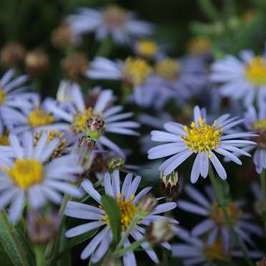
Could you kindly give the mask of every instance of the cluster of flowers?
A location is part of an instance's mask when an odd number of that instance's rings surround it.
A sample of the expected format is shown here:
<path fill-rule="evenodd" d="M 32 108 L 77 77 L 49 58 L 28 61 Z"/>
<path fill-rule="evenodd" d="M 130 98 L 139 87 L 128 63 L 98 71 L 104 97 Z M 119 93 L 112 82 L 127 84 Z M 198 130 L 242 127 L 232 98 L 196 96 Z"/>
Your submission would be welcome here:
<path fill-rule="evenodd" d="M 245 260 L 252 266 L 252 259 L 260 260 L 264 253 L 257 248 L 256 242 L 263 234 L 263 230 L 251 213 L 262 216 L 265 223 L 266 201 L 266 182 L 264 174 L 266 170 L 266 59 L 264 54 L 257 56 L 251 51 L 242 51 L 239 57 L 230 55 L 215 61 L 211 53 L 211 46 L 208 40 L 199 37 L 189 44 L 188 55 L 180 59 L 168 57 L 165 47 L 152 40 L 155 27 L 149 23 L 138 20 L 135 15 L 119 7 L 113 6 L 100 10 L 84 8 L 69 16 L 53 33 L 52 40 L 57 48 L 63 49 L 79 47 L 86 35 L 92 34 L 101 46 L 90 62 L 84 53 L 74 52 L 63 62 L 68 78 L 61 81 L 55 98 L 42 98 L 34 89 L 26 75 L 17 76 L 13 69 L 7 71 L 0 81 L 0 210 L 7 210 L 10 223 L 16 223 L 26 218 L 29 236 L 34 243 L 46 244 L 59 233 L 59 224 L 65 223 L 62 213 L 75 225 L 63 232 L 67 238 L 88 234 L 91 239 L 80 255 L 82 259 L 89 259 L 93 263 L 123 259 L 123 265 L 137 265 L 135 254 L 141 247 L 156 264 L 160 262 L 153 248 L 157 244 L 171 252 L 172 256 L 182 259 L 184 265 L 201 265 L 218 261 L 230 264 L 235 260 Z M 138 128 L 142 125 L 153 129 L 151 137 L 143 136 L 139 137 L 143 152 L 150 160 L 166 158 L 157 169 L 157 164 L 149 164 L 159 173 L 164 189 L 157 199 L 150 195 L 151 187 L 145 187 L 138 191 L 142 178 L 132 172 L 141 169 L 124 163 L 132 151 L 122 148 L 118 136 L 139 136 Z M 261 188 L 256 182 L 252 184 L 255 200 L 261 205 L 249 213 L 243 210 L 244 201 L 231 199 L 224 164 L 235 163 L 242 166 L 241 155 L 250 157 L 252 152 L 256 173 L 261 175 Z M 130 56 L 122 59 L 111 59 L 105 55 L 114 44 L 131 48 Z M 183 228 L 185 212 L 190 212 L 203 218 L 196 225 L 191 222 L 193 228 Z M 182 181 L 187 184 L 186 175 L 194 185 L 186 185 L 184 198 L 176 198 Z M 196 189 L 195 183 L 209 176 L 212 186 L 204 183 L 203 193 Z M 138 109 L 138 116 L 133 119 L 133 112 L 123 111 L 128 107 Z M 97 87 L 83 86 L 80 77 L 91 84 L 97 83 Z M 104 88 L 106 84 L 115 85 L 116 91 Z M 106 200 L 115 206 L 110 214 Z M 80 225 L 75 219 L 88 220 Z M 179 226 L 174 217 L 178 210 Z M 187 162 L 192 163 L 191 172 L 187 168 Z M 205 108 L 192 107 L 195 102 Z M 189 116 L 194 113 L 193 121 L 189 123 Z M 167 241 L 176 236 L 174 244 Z M 114 104 L 119 99 L 124 106 Z M 234 115 L 225 114 L 217 116 L 224 111 Z M 155 148 L 151 141 L 159 143 Z M 117 209 L 119 217 L 114 217 Z M 119 235 L 114 234 L 119 227 Z M 206 108 L 211 114 L 207 115 Z"/>

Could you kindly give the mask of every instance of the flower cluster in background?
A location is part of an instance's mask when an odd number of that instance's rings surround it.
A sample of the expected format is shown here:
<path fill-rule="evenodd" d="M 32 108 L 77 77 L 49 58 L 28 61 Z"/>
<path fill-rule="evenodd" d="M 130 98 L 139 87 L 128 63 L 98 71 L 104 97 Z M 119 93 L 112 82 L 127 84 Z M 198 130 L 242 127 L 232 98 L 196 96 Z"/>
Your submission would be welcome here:
<path fill-rule="evenodd" d="M 264 0 L 248 1 L 222 1 L 196 0 L 195 17 L 177 21 L 177 27 L 170 27 L 166 20 L 158 21 L 142 9 L 145 4 L 160 10 L 160 5 L 148 0 L 132 6 L 141 12 L 131 11 L 129 2 L 120 4 L 114 1 L 73 1 L 46 3 L 39 6 L 33 1 L 23 3 L 14 0 L 2 2 L 5 13 L 0 11 L 1 30 L 0 57 L 1 76 L 0 83 L 0 250 L 3 266 L 16 265 L 40 266 L 61 265 L 163 265 L 266 266 L 266 97 L 266 7 Z M 181 12 L 178 7 L 189 7 L 189 1 L 172 2 L 166 1 L 167 14 L 177 16 Z M 9 21 L 18 17 L 17 25 Z M 33 31 L 25 30 L 25 24 Z"/>

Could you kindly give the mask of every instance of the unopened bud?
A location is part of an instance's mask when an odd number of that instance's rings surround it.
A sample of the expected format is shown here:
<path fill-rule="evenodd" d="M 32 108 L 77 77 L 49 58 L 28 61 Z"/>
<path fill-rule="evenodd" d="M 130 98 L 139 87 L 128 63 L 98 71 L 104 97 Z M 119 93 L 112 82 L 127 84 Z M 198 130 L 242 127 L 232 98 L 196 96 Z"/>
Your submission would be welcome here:
<path fill-rule="evenodd" d="M 152 212 L 155 207 L 157 204 L 157 199 L 151 195 L 149 195 L 151 194 L 147 195 L 140 200 L 139 205 L 140 210 L 144 212 L 144 213 L 148 213 Z"/>
<path fill-rule="evenodd" d="M 64 49 L 69 47 L 74 46 L 77 44 L 77 40 L 74 35 L 69 25 L 65 23 L 60 25 L 52 32 L 51 41 L 55 48 L 62 48 Z"/>
<path fill-rule="evenodd" d="M 91 150 L 95 147 L 96 141 L 90 137 L 88 136 L 82 136 L 79 140 L 79 144 L 81 147 L 85 147 L 89 150 Z"/>
<path fill-rule="evenodd" d="M 147 234 L 147 238 L 151 243 L 156 244 L 168 241 L 174 236 L 173 226 L 168 218 L 161 218 L 152 223 L 148 229 Z"/>
<path fill-rule="evenodd" d="M 85 73 L 88 67 L 89 63 L 85 54 L 80 52 L 76 52 L 76 53 L 71 54 L 62 60 L 62 68 L 68 77 L 69 78 L 73 80 L 79 80 Z"/>
<path fill-rule="evenodd" d="M 29 236 L 33 244 L 46 244 L 56 236 L 57 234 L 60 222 L 59 216 L 56 213 L 42 214 L 36 211 L 33 211 L 29 214 L 28 219 L 27 228 Z"/>
<path fill-rule="evenodd" d="M 121 158 L 113 158 L 113 160 L 112 158 L 108 164 L 108 168 L 110 172 L 112 172 L 117 169 L 123 169 L 125 164 L 125 160 Z"/>
<path fill-rule="evenodd" d="M 42 74 L 46 72 L 48 70 L 49 66 L 49 60 L 48 56 L 44 51 L 37 49 L 35 50 L 30 52 L 26 54 L 25 62 L 26 68 L 29 74 L 33 76 L 37 76 Z"/>
<path fill-rule="evenodd" d="M 163 194 L 164 194 L 169 198 L 176 198 L 179 192 L 178 182 L 179 180 L 178 173 L 179 172 L 175 171 L 168 175 L 161 175 L 161 185 Z"/>
<path fill-rule="evenodd" d="M 12 42 L 8 43 L 2 48 L 0 58 L 1 58 L 1 62 L 4 66 L 9 67 L 15 67 L 19 64 L 23 62 L 25 57 L 26 51 L 25 49 L 20 43 L 16 42 Z"/>

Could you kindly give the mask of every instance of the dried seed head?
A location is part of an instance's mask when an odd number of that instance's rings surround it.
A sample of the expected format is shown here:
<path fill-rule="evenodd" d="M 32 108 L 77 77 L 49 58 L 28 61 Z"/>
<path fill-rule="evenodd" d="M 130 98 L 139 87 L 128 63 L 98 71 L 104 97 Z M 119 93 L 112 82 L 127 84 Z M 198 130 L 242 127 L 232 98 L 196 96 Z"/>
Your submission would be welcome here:
<path fill-rule="evenodd" d="M 15 67 L 19 64 L 23 62 L 25 57 L 26 51 L 23 45 L 17 42 L 12 42 L 8 43 L 3 47 L 1 51 L 0 58 L 2 64 L 7 67 Z"/>
<path fill-rule="evenodd" d="M 44 73 L 48 70 L 49 66 L 49 59 L 47 54 L 43 51 L 39 49 L 37 49 L 27 53 L 25 60 L 26 69 L 31 76 L 38 76 Z"/>

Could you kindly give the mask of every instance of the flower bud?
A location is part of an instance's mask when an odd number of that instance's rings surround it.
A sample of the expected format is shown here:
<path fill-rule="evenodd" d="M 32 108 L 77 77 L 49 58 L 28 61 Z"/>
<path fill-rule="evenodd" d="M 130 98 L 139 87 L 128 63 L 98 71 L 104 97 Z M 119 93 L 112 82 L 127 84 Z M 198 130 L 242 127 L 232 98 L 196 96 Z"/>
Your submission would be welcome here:
<path fill-rule="evenodd" d="M 151 195 L 149 194 L 147 195 L 140 200 L 139 205 L 140 210 L 146 214 L 152 212 L 155 207 L 157 204 L 157 199 Z"/>
<path fill-rule="evenodd" d="M 80 52 L 76 52 L 76 53 L 71 54 L 62 60 L 61 65 L 63 70 L 67 76 L 69 78 L 72 80 L 78 80 L 83 76 L 86 71 L 88 67 L 89 63 L 85 54 Z"/>
<path fill-rule="evenodd" d="M 173 199 L 177 197 L 179 193 L 179 180 L 178 173 L 179 172 L 175 171 L 170 174 L 166 176 L 165 175 L 161 175 L 161 183 L 162 193 L 166 195 L 168 198 Z"/>
<path fill-rule="evenodd" d="M 43 51 L 39 49 L 37 49 L 33 51 L 27 53 L 25 60 L 25 62 L 26 68 L 29 74 L 33 76 L 38 76 L 44 73 L 48 70 L 49 66 L 49 59 L 47 54 Z"/>
<path fill-rule="evenodd" d="M 28 220 L 27 227 L 28 234 L 33 244 L 46 244 L 56 236 L 59 227 L 60 221 L 59 217 L 57 213 L 54 213 L 42 214 L 36 211 L 33 211 L 29 213 L 27 220 Z"/>
<path fill-rule="evenodd" d="M 1 51 L 0 58 L 2 64 L 7 67 L 15 67 L 24 61 L 25 56 L 26 52 L 25 48 L 19 43 L 17 42 L 12 42 L 8 43 L 3 47 Z"/>
<path fill-rule="evenodd" d="M 60 25 L 52 32 L 51 41 L 54 47 L 59 48 L 65 49 L 76 45 L 78 40 L 75 37 L 69 25 L 65 23 Z"/>
<path fill-rule="evenodd" d="M 125 160 L 121 158 L 112 158 L 109 162 L 108 164 L 108 168 L 110 172 L 112 172 L 117 169 L 123 169 L 125 164 Z"/>
<path fill-rule="evenodd" d="M 156 244 L 168 241 L 174 236 L 173 225 L 171 224 L 169 219 L 165 218 L 161 218 L 152 223 L 148 229 L 147 234 L 147 238 L 151 243 Z"/>

